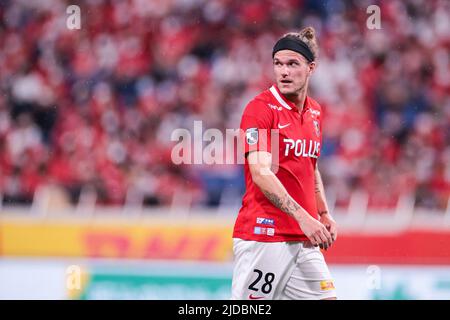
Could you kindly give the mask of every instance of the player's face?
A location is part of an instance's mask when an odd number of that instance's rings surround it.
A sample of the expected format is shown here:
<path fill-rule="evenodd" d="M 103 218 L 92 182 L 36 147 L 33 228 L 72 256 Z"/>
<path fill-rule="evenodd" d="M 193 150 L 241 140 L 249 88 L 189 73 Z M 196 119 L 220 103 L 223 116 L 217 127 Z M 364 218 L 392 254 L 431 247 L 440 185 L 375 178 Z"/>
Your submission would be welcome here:
<path fill-rule="evenodd" d="M 289 50 L 281 50 L 276 53 L 273 60 L 274 72 L 277 86 L 282 94 L 289 96 L 292 95 L 297 95 L 304 89 L 310 75 L 313 71 L 315 66 L 314 62 L 310 63 L 299 53 Z"/>

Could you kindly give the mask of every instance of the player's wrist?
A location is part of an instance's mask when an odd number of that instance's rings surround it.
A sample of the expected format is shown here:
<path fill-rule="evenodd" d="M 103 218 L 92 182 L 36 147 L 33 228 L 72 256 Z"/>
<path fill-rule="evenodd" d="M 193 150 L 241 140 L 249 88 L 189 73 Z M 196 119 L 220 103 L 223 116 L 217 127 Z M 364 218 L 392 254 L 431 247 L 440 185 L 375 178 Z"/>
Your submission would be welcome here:
<path fill-rule="evenodd" d="M 325 219 L 329 221 L 335 221 L 334 219 L 328 211 L 326 213 L 318 214 L 320 218 L 320 220 L 324 220 Z"/>
<path fill-rule="evenodd" d="M 302 223 L 308 219 L 312 218 L 311 217 L 311 215 L 307 212 L 304 210 L 300 209 L 296 211 L 294 215 L 299 223 Z"/>

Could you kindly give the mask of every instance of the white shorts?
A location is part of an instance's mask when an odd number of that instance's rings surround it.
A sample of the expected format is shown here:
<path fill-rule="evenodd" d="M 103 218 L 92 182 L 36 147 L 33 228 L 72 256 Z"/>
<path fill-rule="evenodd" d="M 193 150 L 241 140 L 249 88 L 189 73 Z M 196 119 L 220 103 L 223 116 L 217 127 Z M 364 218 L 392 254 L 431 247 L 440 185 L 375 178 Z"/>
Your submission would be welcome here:
<path fill-rule="evenodd" d="M 265 242 L 249 241 L 233 238 L 234 266 L 232 284 L 232 299 L 241 300 L 265 299 L 288 300 L 321 299 L 336 297 L 336 293 L 331 275 L 319 247 L 315 247 L 309 242 Z"/>

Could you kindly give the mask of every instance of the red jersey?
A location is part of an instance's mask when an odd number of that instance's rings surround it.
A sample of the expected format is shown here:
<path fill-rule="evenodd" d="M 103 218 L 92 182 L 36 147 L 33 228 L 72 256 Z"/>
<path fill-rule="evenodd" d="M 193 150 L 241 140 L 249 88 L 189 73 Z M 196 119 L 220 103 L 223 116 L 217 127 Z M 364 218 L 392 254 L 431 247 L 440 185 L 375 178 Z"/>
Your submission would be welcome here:
<path fill-rule="evenodd" d="M 315 177 L 314 173 L 317 160 L 320 155 L 320 149 L 322 136 L 321 123 L 321 106 L 310 97 L 306 97 L 303 109 L 300 113 L 295 104 L 287 100 L 275 85 L 257 96 L 247 105 L 243 113 L 240 127 L 243 133 L 243 143 L 246 155 L 249 151 L 266 151 L 272 153 L 272 164 L 279 164 L 273 170 L 292 198 L 308 212 L 313 218 L 318 219 L 315 195 Z M 303 241 L 308 239 L 301 230 L 297 221 L 288 214 L 274 206 L 253 181 L 250 172 L 247 156 L 245 162 L 245 168 L 246 192 L 243 198 L 242 205 L 235 223 L 233 237 L 248 240 L 267 242 L 296 241 Z"/>

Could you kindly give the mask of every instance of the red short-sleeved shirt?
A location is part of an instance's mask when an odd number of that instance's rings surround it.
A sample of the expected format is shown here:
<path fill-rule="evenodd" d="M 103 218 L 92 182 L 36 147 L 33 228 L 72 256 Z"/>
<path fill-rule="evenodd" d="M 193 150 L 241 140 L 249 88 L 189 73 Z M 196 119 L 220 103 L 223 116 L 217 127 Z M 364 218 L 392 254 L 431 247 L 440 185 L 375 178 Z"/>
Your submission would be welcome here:
<path fill-rule="evenodd" d="M 320 155 L 320 149 L 322 136 L 321 115 L 321 108 L 319 104 L 308 96 L 306 98 L 303 110 L 299 113 L 295 104 L 286 100 L 275 85 L 257 96 L 247 105 L 242 116 L 240 127 L 243 132 L 243 143 L 246 153 L 257 150 L 271 152 L 272 156 L 273 170 L 290 195 L 314 218 L 318 218 L 315 196 L 315 181 L 314 172 L 317 160 Z M 235 223 L 233 237 L 248 240 L 267 242 L 292 241 L 303 241 L 307 239 L 295 219 L 279 209 L 272 204 L 253 181 L 249 169 L 248 161 L 246 157 L 245 166 L 246 192 L 243 198 L 242 205 Z M 279 163 L 278 167 L 274 166 Z"/>

